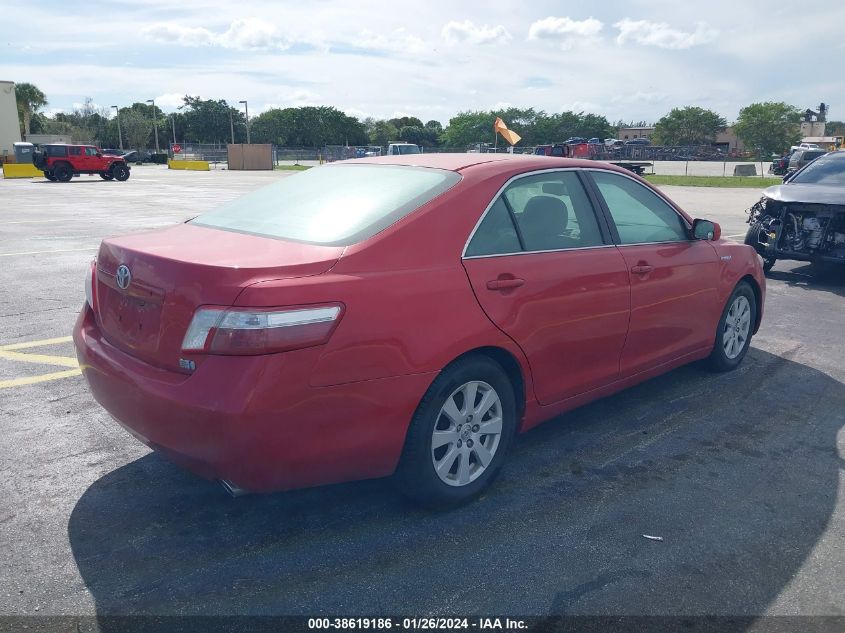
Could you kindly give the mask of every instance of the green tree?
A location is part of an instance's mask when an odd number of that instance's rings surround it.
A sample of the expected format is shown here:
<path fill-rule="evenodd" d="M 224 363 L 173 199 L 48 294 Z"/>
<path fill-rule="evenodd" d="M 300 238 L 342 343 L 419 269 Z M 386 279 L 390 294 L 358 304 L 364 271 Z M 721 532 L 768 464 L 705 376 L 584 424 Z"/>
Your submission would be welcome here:
<path fill-rule="evenodd" d="M 480 142 L 493 142 L 493 124 L 495 119 L 490 112 L 478 111 L 467 111 L 459 113 L 451 118 L 441 137 L 443 145 L 454 148 L 465 148 L 470 145 Z"/>
<path fill-rule="evenodd" d="M 183 100 L 185 135 L 186 139 L 202 143 L 214 143 L 223 144 L 232 142 L 231 133 L 232 125 L 235 129 L 235 142 L 244 142 L 246 125 L 244 113 L 228 104 L 226 100 L 203 99 L 186 95 Z"/>
<path fill-rule="evenodd" d="M 666 145 L 700 145 L 712 143 L 715 139 L 717 133 L 724 130 L 726 126 L 726 120 L 714 111 L 694 106 L 689 106 L 682 108 L 674 108 L 667 114 L 657 121 L 652 138 L 657 144 Z"/>
<path fill-rule="evenodd" d="M 411 143 L 419 145 L 423 145 L 427 143 L 427 138 L 424 127 L 414 126 L 404 126 L 399 131 L 399 140 L 405 142 Z"/>
<path fill-rule="evenodd" d="M 741 109 L 737 120 L 733 128 L 739 138 L 743 140 L 747 147 L 756 149 L 760 156 L 768 157 L 775 153 L 779 153 L 800 141 L 800 121 L 803 113 L 797 108 L 782 102 L 762 102 L 752 104 Z"/>
<path fill-rule="evenodd" d="M 431 120 L 426 123 L 424 128 L 425 138 L 425 145 L 431 147 L 437 146 L 440 141 L 440 137 L 443 132 L 442 124 L 436 120 Z"/>
<path fill-rule="evenodd" d="M 123 108 L 121 112 L 120 120 L 125 148 L 141 150 L 149 146 L 149 138 L 153 128 L 152 121 L 150 117 L 137 110 L 130 108 Z"/>
<path fill-rule="evenodd" d="M 289 118 L 282 109 L 274 108 L 265 111 L 251 120 L 251 141 L 258 143 L 270 143 L 278 145 L 287 145 L 287 140 L 286 127 Z"/>
<path fill-rule="evenodd" d="M 363 123 L 370 145 L 386 146 L 399 138 L 399 132 L 395 126 L 388 120 L 377 120 L 373 118 L 367 118 Z"/>
<path fill-rule="evenodd" d="M 22 133 L 28 136 L 30 132 L 31 121 L 34 114 L 48 103 L 45 95 L 41 90 L 31 83 L 24 82 L 15 85 L 15 93 Z"/>

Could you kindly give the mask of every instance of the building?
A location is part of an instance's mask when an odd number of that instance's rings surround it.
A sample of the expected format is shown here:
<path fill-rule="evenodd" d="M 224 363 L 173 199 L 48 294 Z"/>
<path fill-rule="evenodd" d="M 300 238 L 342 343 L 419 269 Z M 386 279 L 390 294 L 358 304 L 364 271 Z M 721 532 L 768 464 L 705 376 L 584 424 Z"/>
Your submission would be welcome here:
<path fill-rule="evenodd" d="M 13 144 L 21 141 L 20 130 L 14 82 L 8 81 L 0 81 L 0 162 L 14 161 L 14 151 Z"/>
<path fill-rule="evenodd" d="M 732 126 L 728 126 L 723 132 L 717 132 L 713 145 L 729 155 L 735 155 L 744 153 L 746 148 L 742 140 L 736 134 Z"/>
<path fill-rule="evenodd" d="M 644 126 L 640 127 L 620 127 L 616 138 L 623 141 L 638 138 L 650 138 L 654 130 L 654 126 Z"/>

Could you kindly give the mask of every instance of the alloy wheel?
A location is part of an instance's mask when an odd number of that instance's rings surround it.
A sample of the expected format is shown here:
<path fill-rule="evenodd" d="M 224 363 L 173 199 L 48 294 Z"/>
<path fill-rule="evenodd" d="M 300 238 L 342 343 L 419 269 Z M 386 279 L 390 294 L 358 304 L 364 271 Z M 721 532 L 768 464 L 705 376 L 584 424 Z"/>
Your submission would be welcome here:
<path fill-rule="evenodd" d="M 441 408 L 432 433 L 431 450 L 432 462 L 439 479 L 450 486 L 464 486 L 476 480 L 491 463 L 500 443 L 503 425 L 503 411 L 501 399 L 496 391 L 490 384 L 480 381 L 471 381 L 460 386 L 448 397 Z"/>
<path fill-rule="evenodd" d="M 751 325 L 751 307 L 747 297 L 740 295 L 735 297 L 726 315 L 722 339 L 723 348 L 727 358 L 731 360 L 737 358 L 744 348 L 749 336 Z"/>

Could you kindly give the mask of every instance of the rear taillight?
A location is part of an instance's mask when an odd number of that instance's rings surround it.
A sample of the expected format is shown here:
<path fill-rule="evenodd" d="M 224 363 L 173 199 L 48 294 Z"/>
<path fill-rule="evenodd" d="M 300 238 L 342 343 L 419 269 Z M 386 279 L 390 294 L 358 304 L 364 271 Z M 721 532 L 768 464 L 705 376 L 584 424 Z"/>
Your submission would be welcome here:
<path fill-rule="evenodd" d="M 251 355 L 273 353 L 323 344 L 328 341 L 342 315 L 343 307 L 339 304 L 327 304 L 319 306 L 296 308 L 200 308 L 196 312 L 182 342 L 182 351 L 187 352 L 229 355 Z"/>
<path fill-rule="evenodd" d="M 85 285 L 85 292 L 87 304 L 91 307 L 92 310 L 95 309 L 96 297 L 96 260 L 93 260 L 90 265 L 86 274 Z"/>

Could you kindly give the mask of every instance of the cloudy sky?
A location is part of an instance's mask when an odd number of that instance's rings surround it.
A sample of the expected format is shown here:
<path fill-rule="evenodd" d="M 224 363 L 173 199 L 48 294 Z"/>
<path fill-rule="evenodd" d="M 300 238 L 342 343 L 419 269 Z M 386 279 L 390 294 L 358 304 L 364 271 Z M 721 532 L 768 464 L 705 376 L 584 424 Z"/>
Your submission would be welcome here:
<path fill-rule="evenodd" d="M 48 95 L 50 109 L 71 109 L 89 96 L 100 106 L 123 105 L 152 98 L 165 110 L 175 109 L 184 94 L 249 102 L 251 114 L 273 106 L 332 105 L 357 116 L 391 117 L 401 113 L 445 122 L 458 111 L 515 105 L 552 111 L 581 110 L 603 114 L 611 120 L 656 120 L 674 106 L 697 105 L 715 110 L 732 121 L 742 106 L 755 101 L 782 100 L 805 109 L 823 101 L 831 105 L 830 118 L 845 120 L 845 82 L 841 73 L 845 54 L 845 2 L 804 3 L 748 0 L 709 0 L 705 2 L 611 0 L 595 3 L 554 1 L 464 0 L 324 0 L 216 2 L 212 0 L 103 0 L 92 2 L 0 0 L 0 80 L 35 83 Z"/>

